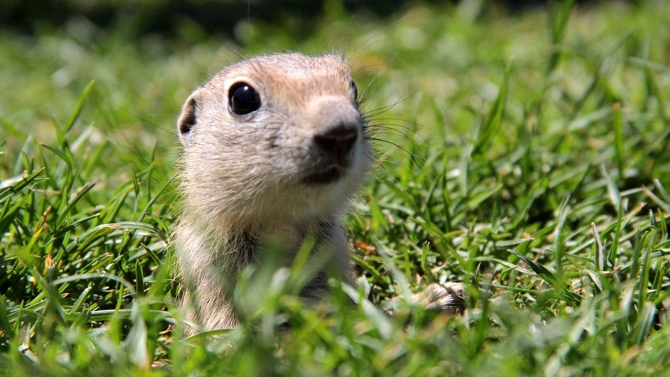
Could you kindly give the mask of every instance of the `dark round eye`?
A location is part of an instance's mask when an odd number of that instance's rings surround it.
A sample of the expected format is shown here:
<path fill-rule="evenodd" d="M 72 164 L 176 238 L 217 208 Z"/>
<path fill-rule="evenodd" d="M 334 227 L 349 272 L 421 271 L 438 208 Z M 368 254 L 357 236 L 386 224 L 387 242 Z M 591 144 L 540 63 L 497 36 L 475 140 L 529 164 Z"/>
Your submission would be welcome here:
<path fill-rule="evenodd" d="M 353 80 L 350 82 L 350 86 L 352 91 L 354 95 L 354 98 L 357 102 L 358 100 L 358 90 L 356 85 L 354 81 Z"/>
<path fill-rule="evenodd" d="M 243 115 L 248 114 L 259 109 L 261 105 L 260 97 L 257 91 L 247 83 L 242 82 L 232 85 L 229 91 L 229 107 L 232 112 L 238 115 Z"/>

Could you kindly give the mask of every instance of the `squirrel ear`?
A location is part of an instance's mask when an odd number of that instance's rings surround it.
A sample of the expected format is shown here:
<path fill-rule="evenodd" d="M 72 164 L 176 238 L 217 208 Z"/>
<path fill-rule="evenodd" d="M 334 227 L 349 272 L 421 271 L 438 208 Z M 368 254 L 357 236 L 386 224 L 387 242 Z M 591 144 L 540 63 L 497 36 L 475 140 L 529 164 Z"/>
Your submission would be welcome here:
<path fill-rule="evenodd" d="M 192 132 L 197 123 L 197 111 L 199 107 L 198 96 L 198 92 L 195 92 L 187 99 L 182 109 L 182 112 L 178 120 L 178 128 L 180 141 L 184 144 L 188 143 Z"/>

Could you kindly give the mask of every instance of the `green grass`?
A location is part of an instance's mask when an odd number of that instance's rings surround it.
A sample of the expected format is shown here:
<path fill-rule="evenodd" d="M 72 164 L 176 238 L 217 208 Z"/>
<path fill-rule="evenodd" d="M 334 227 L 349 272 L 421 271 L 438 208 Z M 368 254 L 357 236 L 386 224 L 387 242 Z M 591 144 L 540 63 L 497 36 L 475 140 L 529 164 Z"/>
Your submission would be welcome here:
<path fill-rule="evenodd" d="M 252 21 L 246 46 L 206 35 L 185 20 L 179 35 L 170 41 L 156 35 L 130 40 L 122 32 L 101 31 L 81 20 L 30 38 L 4 31 L 0 40 L 0 131 L 0 374 L 69 376 L 136 375 L 466 375 L 661 375 L 670 372 L 669 287 L 670 143 L 670 54 L 670 9 L 662 1 L 638 2 L 636 7 L 606 2 L 591 8 L 559 6 L 510 15 L 486 2 L 466 1 L 459 7 L 412 7 L 384 22 L 359 13 L 352 19 L 331 2 L 320 29 L 309 39 L 298 43 L 291 35 L 291 19 L 282 28 Z M 335 286 L 331 297 L 316 308 L 303 306 L 291 293 L 295 279 L 280 273 L 267 275 L 267 285 L 236 302 L 247 313 L 240 328 L 182 340 L 170 232 L 178 212 L 174 162 L 180 153 L 174 130 L 181 104 L 193 88 L 236 57 L 237 48 L 245 55 L 291 50 L 314 54 L 333 50 L 347 52 L 375 130 L 378 166 L 348 222 L 360 283 L 359 290 Z M 401 305 L 392 319 L 375 306 L 435 282 L 462 281 L 468 286 L 468 311 L 463 318 L 449 318 Z M 285 334 L 275 326 L 277 312 L 291 319 L 292 330 Z"/>

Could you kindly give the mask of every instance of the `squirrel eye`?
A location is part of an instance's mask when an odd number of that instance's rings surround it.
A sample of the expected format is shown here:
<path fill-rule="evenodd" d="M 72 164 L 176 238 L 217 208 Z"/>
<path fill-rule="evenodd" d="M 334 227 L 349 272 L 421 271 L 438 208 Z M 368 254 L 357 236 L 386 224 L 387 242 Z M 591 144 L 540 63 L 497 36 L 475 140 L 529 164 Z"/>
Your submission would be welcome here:
<path fill-rule="evenodd" d="M 260 97 L 257 91 L 247 83 L 242 82 L 232 85 L 229 91 L 229 107 L 232 112 L 238 115 L 243 115 L 248 114 L 259 109 L 261 105 Z"/>
<path fill-rule="evenodd" d="M 354 95 L 354 100 L 357 101 L 358 101 L 358 90 L 356 85 L 354 81 L 353 80 L 350 82 L 350 86 L 352 91 Z"/>

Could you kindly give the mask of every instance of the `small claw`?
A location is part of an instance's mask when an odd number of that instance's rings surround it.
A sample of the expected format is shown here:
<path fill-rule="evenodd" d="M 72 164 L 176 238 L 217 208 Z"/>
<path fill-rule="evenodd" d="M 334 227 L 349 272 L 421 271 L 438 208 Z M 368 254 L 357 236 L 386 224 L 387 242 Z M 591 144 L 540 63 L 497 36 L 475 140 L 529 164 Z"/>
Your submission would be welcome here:
<path fill-rule="evenodd" d="M 443 284 L 434 283 L 428 286 L 424 291 L 414 295 L 414 302 L 418 305 L 423 305 L 426 309 L 433 310 L 439 309 L 445 311 L 450 314 L 457 315 L 463 315 L 465 308 L 465 287 L 462 283 L 454 282 L 450 282 Z"/>

